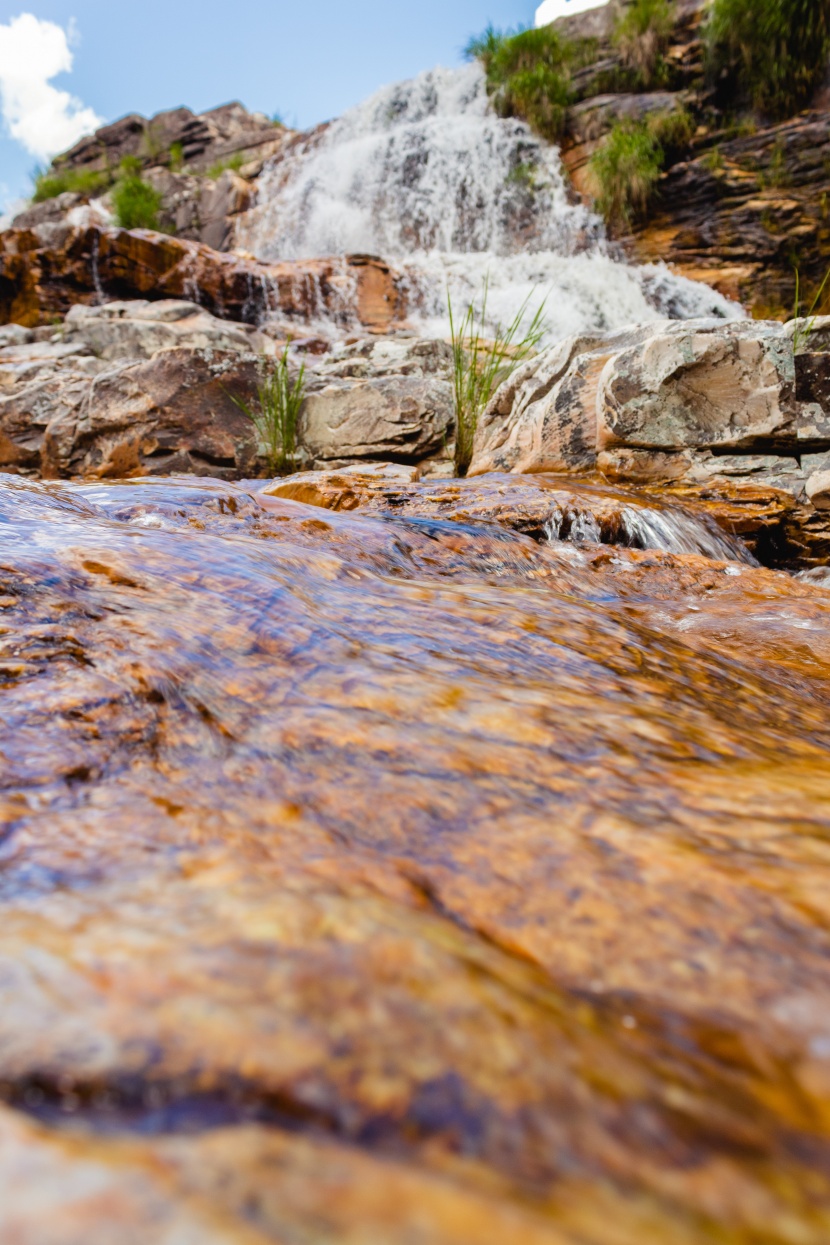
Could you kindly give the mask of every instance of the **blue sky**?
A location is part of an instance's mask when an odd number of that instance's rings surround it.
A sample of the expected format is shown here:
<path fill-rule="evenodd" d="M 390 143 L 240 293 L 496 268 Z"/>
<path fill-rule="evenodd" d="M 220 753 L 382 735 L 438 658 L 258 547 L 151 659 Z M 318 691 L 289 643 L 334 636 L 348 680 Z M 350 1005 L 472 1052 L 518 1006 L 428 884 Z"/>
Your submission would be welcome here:
<path fill-rule="evenodd" d="M 147 115 L 182 103 L 198 111 L 238 98 L 250 109 L 281 114 L 288 123 L 306 127 L 337 115 L 386 83 L 409 77 L 434 65 L 459 63 L 465 41 L 491 22 L 502 27 L 533 23 L 535 0 L 372 0 L 276 0 L 266 4 L 240 0 L 143 0 L 138 4 L 109 0 L 22 0 L 14 5 L 0 0 L 0 39 L 22 13 L 69 30 L 72 70 L 53 77 L 51 86 L 70 93 L 89 114 L 111 121 L 133 110 Z M 0 135 L 0 206 L 26 192 L 37 156 L 9 136 L 8 117 Z M 37 72 L 42 56 L 22 55 L 7 39 L 6 76 Z M 25 113 L 31 96 L 18 83 L 19 113 Z M 32 134 L 25 115 L 17 115 L 18 132 Z M 0 90 L 3 83 L 3 55 L 0 41 Z"/>

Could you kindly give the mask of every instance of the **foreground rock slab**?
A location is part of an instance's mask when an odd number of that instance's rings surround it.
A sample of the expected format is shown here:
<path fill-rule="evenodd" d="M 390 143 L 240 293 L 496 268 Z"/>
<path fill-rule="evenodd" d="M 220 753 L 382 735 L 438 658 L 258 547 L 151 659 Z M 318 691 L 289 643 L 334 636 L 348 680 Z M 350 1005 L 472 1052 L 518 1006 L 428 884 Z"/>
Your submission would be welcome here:
<path fill-rule="evenodd" d="M 823 1245 L 830 1231 L 830 939 L 826 918 L 830 893 L 830 592 L 748 564 L 737 545 L 714 557 L 600 542 L 586 525 L 561 541 L 566 495 L 598 524 L 643 498 L 597 485 L 520 476 L 418 484 L 414 469 L 394 466 L 326 474 L 278 482 L 263 493 L 223 482 L 184 479 L 66 485 L 2 478 L 0 892 L 0 1233 L 20 1245 L 108 1245 L 114 1234 L 143 1241 L 463 1243 L 521 1240 L 536 1245 L 708 1245 L 712 1240 Z M 677 530 L 701 530 L 678 509 Z M 325 504 L 339 488 L 349 507 Z"/>

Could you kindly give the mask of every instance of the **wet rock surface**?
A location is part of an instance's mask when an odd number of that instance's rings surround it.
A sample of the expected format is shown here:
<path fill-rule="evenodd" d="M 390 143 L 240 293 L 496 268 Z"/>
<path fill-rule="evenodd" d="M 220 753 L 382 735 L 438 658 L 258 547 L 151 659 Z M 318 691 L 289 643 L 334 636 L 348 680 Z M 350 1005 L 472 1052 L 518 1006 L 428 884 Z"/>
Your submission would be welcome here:
<path fill-rule="evenodd" d="M 279 480 L 265 490 L 192 478 L 70 485 L 2 478 L 0 890 L 0 1223 L 21 1245 L 108 1245 L 113 1236 L 155 1242 L 544 1242 L 553 1245 L 740 1242 L 823 1244 L 830 1230 L 830 932 L 827 927 L 830 814 L 830 595 L 820 585 L 756 567 L 729 541 L 709 556 L 608 543 L 613 516 L 650 508 L 635 491 L 538 475 L 417 483 L 414 468 L 393 466 Z M 694 546 L 708 530 L 701 511 L 673 507 L 650 502 Z"/>
<path fill-rule="evenodd" d="M 570 338 L 528 362 L 497 392 L 478 424 L 471 471 L 598 471 L 611 479 L 677 486 L 712 500 L 722 497 L 726 522 L 731 500 L 747 516 L 765 495 L 763 527 L 780 518 L 778 539 L 782 560 L 826 561 L 830 550 L 830 533 L 823 514 L 830 429 L 830 412 L 821 387 L 829 356 L 822 351 L 826 321 L 814 322 L 815 335 L 804 333 L 805 324 L 744 321 L 726 325 L 712 321 L 662 322 L 609 333 Z M 793 338 L 799 324 L 806 340 L 795 354 Z M 750 527 L 740 521 L 735 531 L 750 535 Z"/>
<path fill-rule="evenodd" d="M 255 324 L 274 314 L 293 327 L 294 336 L 304 336 L 316 319 L 365 331 L 389 331 L 405 316 L 405 293 L 399 277 L 385 262 L 368 255 L 268 264 L 235 254 L 224 254 L 194 242 L 149 231 L 75 227 L 58 223 L 0 233 L 0 322 L 36 327 L 64 317 L 75 304 L 98 305 L 111 301 L 145 299 L 171 299 L 193 301 L 220 318 Z"/>

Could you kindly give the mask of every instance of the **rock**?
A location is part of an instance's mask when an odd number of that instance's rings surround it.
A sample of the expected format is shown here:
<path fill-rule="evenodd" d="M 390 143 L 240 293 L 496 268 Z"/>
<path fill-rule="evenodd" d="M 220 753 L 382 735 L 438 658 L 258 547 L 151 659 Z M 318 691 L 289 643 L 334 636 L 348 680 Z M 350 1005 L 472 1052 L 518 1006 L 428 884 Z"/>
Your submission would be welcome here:
<path fill-rule="evenodd" d="M 216 319 L 196 303 L 179 300 L 131 300 L 90 307 L 79 303 L 70 309 L 63 326 L 62 339 L 64 343 L 80 343 L 98 358 L 106 360 L 150 358 L 159 351 L 180 346 L 195 350 L 209 350 L 255 352 L 263 348 L 264 340 L 251 326 Z"/>
<path fill-rule="evenodd" d="M 568 497 L 601 525 L 634 491 L 592 482 L 510 476 L 418 485 L 410 468 L 335 474 L 374 480 L 372 505 L 347 512 L 215 481 L 187 479 L 72 484 L 1 480 L 0 791 L 0 1236 L 17 1245 L 261 1245 L 289 1242 L 461 1245 L 710 1245 L 714 1241 L 825 1245 L 830 1217 L 828 1082 L 830 755 L 830 597 L 825 586 L 729 560 L 523 535 L 513 524 Z M 684 512 L 655 500 L 653 507 L 681 522 Z"/>
<path fill-rule="evenodd" d="M 126 156 L 140 160 L 144 168 L 167 167 L 173 145 L 180 144 L 184 163 L 199 171 L 241 152 L 250 158 L 256 154 L 269 155 L 278 150 L 289 134 L 284 127 L 276 125 L 262 114 L 249 114 L 240 103 L 230 103 L 196 116 L 188 108 L 178 108 L 157 114 L 149 120 L 137 114 L 132 114 L 85 137 L 70 150 L 52 161 L 54 170 L 91 170 L 105 172 L 117 168 Z"/>
<path fill-rule="evenodd" d="M 805 490 L 812 504 L 819 510 L 830 510 L 830 451 L 821 454 L 805 455 L 800 462 L 806 478 Z"/>
<path fill-rule="evenodd" d="M 76 230 L 61 226 L 45 226 L 37 230 L 0 233 L 0 323 L 16 323 L 32 327 L 66 315 L 74 304 L 96 305 L 106 301 L 142 298 L 192 300 L 219 317 L 254 324 L 271 314 L 302 327 L 322 317 L 349 327 L 378 332 L 393 330 L 406 312 L 404 283 L 384 261 L 365 256 L 268 264 L 217 252 L 209 247 L 147 231 L 103 230 L 96 228 Z"/>
<path fill-rule="evenodd" d="M 40 474 L 47 479 L 78 475 L 93 478 L 189 473 L 225 478 L 256 474 L 257 443 L 252 425 L 231 400 L 232 393 L 254 403 L 259 366 L 256 356 L 197 349 L 170 348 L 148 361 L 122 363 L 111 367 L 93 358 L 94 370 L 81 366 L 86 360 L 69 359 L 69 366 L 43 368 L 5 397 L 0 389 L 0 465 L 6 470 Z"/>
<path fill-rule="evenodd" d="M 10 346 L 17 346 L 28 344 L 33 341 L 33 333 L 29 330 L 20 325 L 15 324 L 11 324 L 0 328 L 0 349 L 5 349 Z"/>
<path fill-rule="evenodd" d="M 647 325 L 625 332 L 569 339 L 527 364 L 496 395 L 478 425 L 471 474 L 492 470 L 576 470 L 600 464 L 606 471 L 619 462 L 625 475 L 627 455 L 652 456 L 667 479 L 677 472 L 664 467 L 678 454 L 683 475 L 692 463 L 689 453 L 722 454 L 727 450 L 757 457 L 760 448 L 785 452 L 798 442 L 806 452 L 810 444 L 830 437 L 830 416 L 796 401 L 792 345 L 779 323 L 668 322 Z"/>
<path fill-rule="evenodd" d="M 662 324 L 641 343 L 619 351 L 606 365 L 596 390 L 599 450 L 608 450 L 619 445 L 658 451 L 691 450 L 755 449 L 759 444 L 783 443 L 792 436 L 794 416 L 794 381 L 792 351 L 778 324 L 739 322 L 734 325 L 682 323 Z"/>
<path fill-rule="evenodd" d="M 318 391 L 310 394 L 304 404 L 300 423 L 302 443 L 315 460 L 388 459 L 397 457 L 414 463 L 439 451 L 452 436 L 453 416 L 453 398 L 451 386 L 444 380 L 402 376 L 390 376 L 371 380 L 331 381 Z"/>
<path fill-rule="evenodd" d="M 824 375 L 825 355 L 804 356 L 805 364 L 793 359 L 791 334 L 780 324 L 748 321 L 729 324 L 710 322 L 661 322 L 622 332 L 569 339 L 525 364 L 497 393 L 479 421 L 470 475 L 493 471 L 600 472 L 611 480 L 678 486 L 704 497 L 712 487 L 724 485 L 733 501 L 743 489 L 756 517 L 744 531 L 768 562 L 793 565 L 814 564 L 830 555 L 830 524 L 813 499 L 823 498 L 825 486 L 817 469 L 809 491 L 806 464 L 830 442 L 830 407 L 811 399 L 821 395 L 815 378 Z M 795 383 L 808 366 L 814 382 L 809 391 Z M 719 513 L 727 531 L 734 518 L 731 503 Z M 759 490 L 763 491 L 769 519 L 757 514 Z M 776 497 L 783 492 L 793 500 L 783 510 Z M 799 391 L 812 400 L 799 401 Z"/>
<path fill-rule="evenodd" d="M 232 244 L 235 217 L 250 206 L 255 189 L 249 179 L 290 141 L 291 132 L 260 114 L 250 114 L 239 104 L 229 104 L 197 116 L 185 107 L 162 113 L 149 120 L 134 114 L 98 131 L 55 160 L 51 171 L 58 176 L 70 172 L 97 172 L 104 175 L 104 184 L 96 191 L 110 207 L 109 190 L 125 157 L 138 162 L 143 178 L 161 194 L 160 227 L 180 237 L 224 250 Z M 49 223 L 63 223 L 74 227 L 113 226 L 113 218 L 88 220 L 78 214 L 90 212 L 89 195 L 70 192 L 27 207 L 13 219 L 14 229 L 34 229 Z M 100 217 L 101 199 L 93 201 Z M 248 176 L 239 176 L 237 167 Z"/>
<path fill-rule="evenodd" d="M 453 435 L 454 414 L 453 395 L 449 379 L 453 352 L 447 342 L 404 337 L 359 340 L 337 348 L 332 354 L 310 362 L 307 377 L 308 396 L 302 411 L 300 426 L 302 444 L 316 465 L 396 458 L 405 463 L 420 463 L 436 454 L 435 468 L 448 459 L 447 446 Z"/>

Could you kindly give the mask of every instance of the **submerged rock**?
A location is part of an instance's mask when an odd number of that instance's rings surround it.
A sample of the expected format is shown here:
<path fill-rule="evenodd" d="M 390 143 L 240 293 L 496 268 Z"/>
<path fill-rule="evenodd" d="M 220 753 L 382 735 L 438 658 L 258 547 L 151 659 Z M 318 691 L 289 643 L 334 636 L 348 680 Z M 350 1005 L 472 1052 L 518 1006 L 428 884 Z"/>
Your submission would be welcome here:
<path fill-rule="evenodd" d="M 116 1231 L 154 1245 L 180 1238 L 229 1244 L 289 1240 L 600 1245 L 661 1241 L 697 1245 L 717 1238 L 822 1245 L 830 1231 L 827 894 L 830 821 L 830 596 L 822 587 L 725 558 L 559 540 L 543 525 L 570 499 L 600 520 L 639 501 L 628 490 L 518 476 L 417 484 L 412 467 L 309 476 L 310 489 L 354 487 L 352 512 L 297 501 L 303 476 L 256 493 L 237 485 L 189 479 L 72 485 L 2 479 L 0 897 L 0 1224 L 21 1245 L 107 1245 Z"/>

